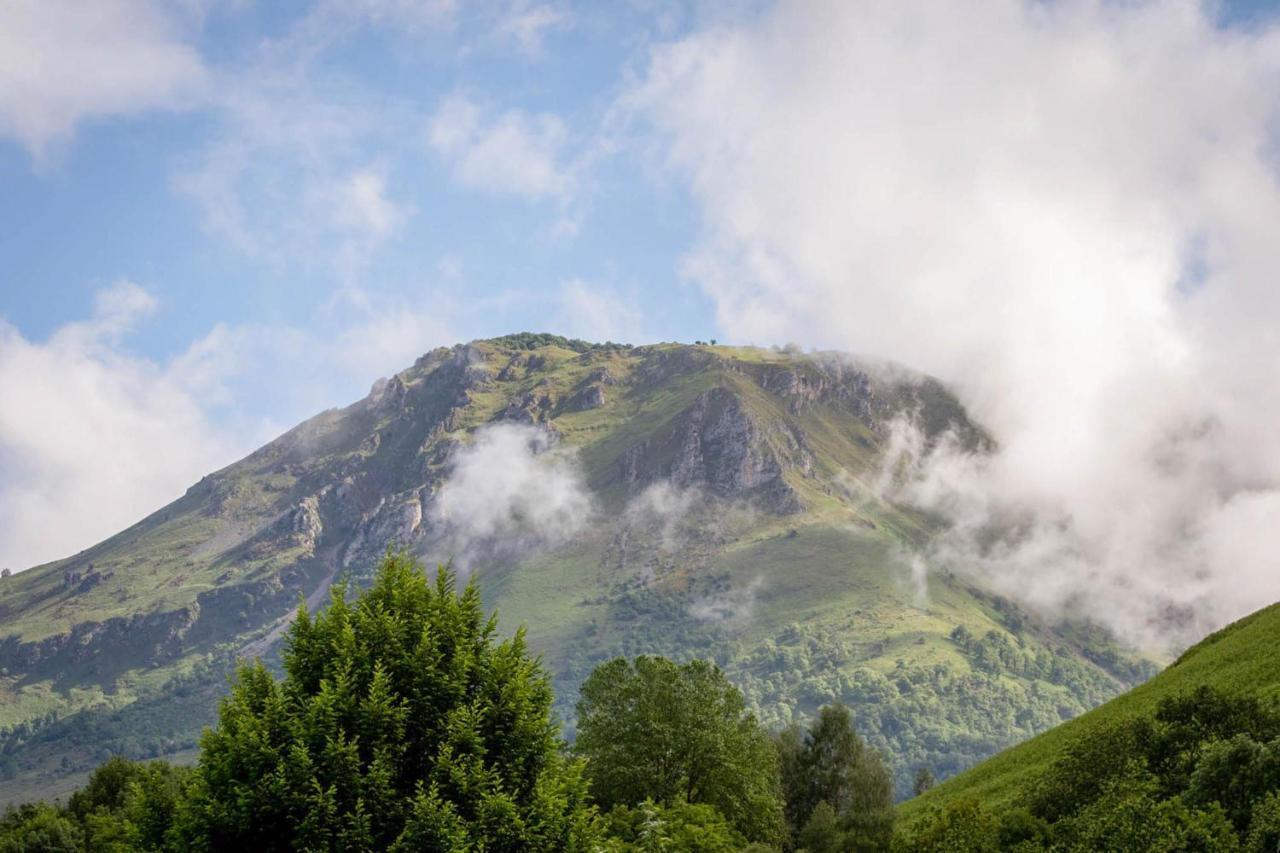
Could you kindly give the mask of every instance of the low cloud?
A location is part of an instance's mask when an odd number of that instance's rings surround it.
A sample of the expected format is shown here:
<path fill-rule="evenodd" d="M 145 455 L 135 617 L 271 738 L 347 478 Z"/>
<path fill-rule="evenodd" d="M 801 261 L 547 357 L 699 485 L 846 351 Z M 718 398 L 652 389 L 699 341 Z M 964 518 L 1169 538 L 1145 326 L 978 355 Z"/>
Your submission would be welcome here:
<path fill-rule="evenodd" d="M 693 511 L 702 506 L 705 499 L 704 494 L 696 489 L 681 489 L 665 479 L 654 483 L 629 501 L 623 513 L 626 524 L 657 532 L 660 550 L 670 555 L 680 550 L 686 540 L 680 525 L 688 522 Z"/>
<path fill-rule="evenodd" d="M 701 621 L 714 622 L 734 621 L 749 618 L 755 606 L 757 594 L 763 583 L 763 577 L 758 576 L 744 586 L 696 597 L 690 603 L 688 611 L 692 617 Z"/>
<path fill-rule="evenodd" d="M 433 503 L 434 520 L 442 532 L 439 547 L 465 568 L 483 554 L 552 547 L 564 543 L 590 523 L 594 512 L 593 501 L 572 451 L 557 446 L 554 436 L 544 429 L 522 424 L 500 423 L 479 428 L 470 443 L 460 448 L 453 457 L 451 473 Z"/>
<path fill-rule="evenodd" d="M 648 70 L 626 100 L 672 172 L 687 181 L 706 225 L 684 268 L 712 299 L 726 336 L 868 352 L 923 369 L 950 382 L 998 442 L 999 452 L 979 459 L 945 444 L 928 451 L 911 496 L 953 514 L 953 542 L 981 546 L 953 559 L 1043 609 L 1088 612 L 1138 641 L 1180 641 L 1280 598 L 1280 570 L 1273 533 L 1280 519 L 1280 386 L 1274 377 L 1280 346 L 1273 327 L 1280 314 L 1280 191 L 1273 143 L 1280 92 L 1280 29 L 1268 21 L 1247 30 L 1220 27 L 1213 4 L 1169 0 L 1116 4 L 1077 0 L 865 4 L 815 1 L 773 4 L 757 14 L 714 24 L 655 50 Z"/>

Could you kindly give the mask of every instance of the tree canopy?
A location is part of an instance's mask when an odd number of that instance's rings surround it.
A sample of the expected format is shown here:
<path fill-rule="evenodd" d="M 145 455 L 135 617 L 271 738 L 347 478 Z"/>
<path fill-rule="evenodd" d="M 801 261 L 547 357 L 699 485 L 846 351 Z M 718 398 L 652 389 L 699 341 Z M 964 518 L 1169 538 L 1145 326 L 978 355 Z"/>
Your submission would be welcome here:
<path fill-rule="evenodd" d="M 526 652 L 522 631 L 506 642 L 495 640 L 496 619 L 484 617 L 479 593 L 472 583 L 457 593 L 454 573 L 442 566 L 431 583 L 418 563 L 403 554 L 388 554 L 371 588 L 350 602 L 340 590 L 329 607 L 313 618 L 301 607 L 287 639 L 283 681 L 277 681 L 260 663 L 244 667 L 220 709 L 218 726 L 206 733 L 190 794 L 182 802 L 174 829 L 176 843 L 188 849 L 284 850 L 288 849 L 405 850 L 478 848 L 493 851 L 587 849 L 595 829 L 578 763 L 565 759 L 550 711 L 552 695 L 546 674 Z"/>
<path fill-rule="evenodd" d="M 793 725 L 778 736 L 781 777 L 785 797 L 787 823 L 800 844 L 813 852 L 818 848 L 843 851 L 884 849 L 892 838 L 892 776 L 878 753 L 867 748 L 854 728 L 852 714 L 844 705 L 827 705 L 820 710 L 808 729 Z"/>
<path fill-rule="evenodd" d="M 749 841 L 777 842 L 782 838 L 783 824 L 776 749 L 766 733 L 747 710 L 742 695 L 714 665 L 699 660 L 680 665 L 666 659 L 640 656 L 633 661 L 618 658 L 597 668 L 583 685 L 578 710 L 577 753 L 587 758 L 586 770 L 594 800 L 603 808 L 618 806 L 637 807 L 649 799 L 666 808 L 681 802 L 712 805 Z"/>

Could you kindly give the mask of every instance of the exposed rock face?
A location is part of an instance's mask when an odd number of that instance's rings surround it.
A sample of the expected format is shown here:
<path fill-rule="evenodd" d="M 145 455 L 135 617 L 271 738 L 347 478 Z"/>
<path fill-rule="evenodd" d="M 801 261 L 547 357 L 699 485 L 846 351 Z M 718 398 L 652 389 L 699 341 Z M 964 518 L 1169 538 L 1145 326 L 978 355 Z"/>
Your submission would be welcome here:
<path fill-rule="evenodd" d="M 735 394 L 727 388 L 719 387 L 705 392 L 675 418 L 669 432 L 656 440 L 647 440 L 628 449 L 618 462 L 624 482 L 642 487 L 663 478 L 682 488 L 700 486 L 721 497 L 731 499 L 755 499 L 771 511 L 783 513 L 795 512 L 802 508 L 799 498 L 785 479 L 783 466 L 776 453 Z"/>
<path fill-rule="evenodd" d="M 603 384 L 593 382 L 581 388 L 566 402 L 565 407 L 567 411 L 584 411 L 603 407 L 607 401 Z"/>
<path fill-rule="evenodd" d="M 871 377 L 866 373 L 851 366 L 837 362 L 813 362 L 802 366 L 770 365 L 761 366 L 754 371 L 754 377 L 761 387 L 783 399 L 790 413 L 797 414 L 819 402 L 840 404 L 859 417 L 871 418 L 887 410 L 887 404 L 876 395 Z"/>

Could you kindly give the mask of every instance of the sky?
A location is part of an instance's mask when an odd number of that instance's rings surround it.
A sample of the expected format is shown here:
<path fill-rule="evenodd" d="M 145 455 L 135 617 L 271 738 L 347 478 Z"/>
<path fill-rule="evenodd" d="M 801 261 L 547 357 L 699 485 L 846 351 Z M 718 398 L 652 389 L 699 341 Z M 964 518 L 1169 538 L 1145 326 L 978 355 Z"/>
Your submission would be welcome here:
<path fill-rule="evenodd" d="M 957 533 L 931 559 L 975 566 L 996 584 L 1042 607 L 1104 607 L 1138 641 L 1184 624 L 1198 630 L 1280 597 L 1280 570 L 1263 529 L 1280 525 L 1280 297 L 1269 272 L 1279 267 L 1280 33 L 1273 3 L 1176 0 L 903 0 L 899 2 L 574 2 L 570 0 L 169 0 L 0 0 L 0 564 L 19 569 L 73 552 L 129 524 L 308 415 L 361 398 L 372 383 L 436 346 L 523 330 L 635 342 L 703 339 L 835 349 L 893 359 L 946 379 L 1001 443 L 994 460 L 916 453 L 912 498 L 953 512 Z M 995 553 L 972 550 L 992 523 L 1021 532 Z"/>

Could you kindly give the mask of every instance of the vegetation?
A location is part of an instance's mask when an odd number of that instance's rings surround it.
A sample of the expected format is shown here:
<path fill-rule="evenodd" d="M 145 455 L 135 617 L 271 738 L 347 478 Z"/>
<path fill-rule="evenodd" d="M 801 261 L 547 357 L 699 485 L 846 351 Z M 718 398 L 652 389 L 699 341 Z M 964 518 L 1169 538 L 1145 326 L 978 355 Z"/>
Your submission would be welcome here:
<path fill-rule="evenodd" d="M 886 849 L 892 836 L 893 824 L 892 778 L 879 753 L 867 749 L 855 730 L 851 713 L 842 705 L 821 708 L 815 721 L 808 727 L 792 726 L 780 733 L 777 739 L 788 826 L 799 845 L 813 853 L 820 850 L 841 851 L 870 851 Z"/>
<path fill-rule="evenodd" d="M 433 579 L 403 553 L 388 552 L 368 589 L 349 601 L 341 589 L 315 617 L 301 606 L 287 637 L 281 679 L 258 662 L 241 667 L 192 768 L 115 757 L 101 764 L 64 806 L 33 803 L 13 808 L 0 820 L 0 851 L 265 850 L 666 851 L 828 853 L 863 851 L 1275 851 L 1280 843 L 1280 714 L 1274 677 L 1241 685 L 1239 673 L 1276 665 L 1230 662 L 1236 653 L 1274 650 L 1274 608 L 1209 638 L 1147 687 L 1068 726 L 1039 766 L 1017 765 L 1022 788 L 1016 799 L 982 798 L 964 790 L 965 775 L 934 789 L 929 767 L 915 768 L 919 795 L 904 807 L 894 807 L 891 761 L 859 736 L 853 711 L 839 703 L 823 706 L 811 720 L 770 733 L 749 710 L 744 695 L 714 663 L 645 656 L 615 659 L 594 669 L 580 690 L 576 744 L 561 742 L 549 676 L 526 650 L 523 631 L 501 640 L 473 582 L 458 591 L 452 571 L 441 566 Z M 1235 690 L 1204 682 L 1213 661 L 1217 679 Z M 1142 704 L 1143 689 L 1159 691 L 1153 703 Z"/>
<path fill-rule="evenodd" d="M 631 662 L 620 658 L 598 668 L 583 686 L 578 707 L 578 732 L 575 751 L 587 759 L 587 773 L 595 800 L 603 807 L 642 807 L 647 801 L 669 809 L 684 804 L 703 804 L 715 807 L 742 836 L 751 841 L 778 842 L 782 839 L 782 802 L 778 788 L 778 754 L 767 734 L 746 710 L 741 692 L 731 685 L 717 668 L 699 660 L 681 666 L 662 658 L 640 657 Z"/>
<path fill-rule="evenodd" d="M 1084 742 L 1098 742 L 1126 730 L 1131 720 L 1153 718 L 1162 702 L 1191 694 L 1207 686 L 1223 696 L 1253 698 L 1265 703 L 1280 700 L 1280 657 L 1274 651 L 1280 647 L 1280 604 L 1261 610 L 1208 637 L 1151 680 L 1085 714 L 998 755 L 902 804 L 900 818 L 908 825 L 918 822 L 925 813 L 939 811 L 958 801 L 976 800 L 997 811 L 1029 806 L 1028 795 L 1055 761 Z"/>
<path fill-rule="evenodd" d="M 1275 850 L 1264 845 L 1275 835 L 1274 802 L 1280 787 L 1280 712 L 1252 697 L 1229 697 L 1205 685 L 1191 693 L 1161 700 L 1154 715 L 1126 720 L 1097 731 L 1095 738 L 1075 741 L 1052 762 L 1027 795 L 1031 807 L 995 813 L 975 799 L 954 801 L 899 843 L 911 850 L 1097 850 L 1204 851 Z"/>
<path fill-rule="evenodd" d="M 847 709 L 827 708 L 808 731 L 792 730 L 776 742 L 746 709 L 743 696 L 713 664 L 647 657 L 609 662 L 592 674 L 582 692 L 578 743 L 571 754 L 558 738 L 548 677 L 525 649 L 522 632 L 501 641 L 473 583 L 457 592 L 453 572 L 442 566 L 431 582 L 415 560 L 389 552 L 369 589 L 349 602 L 341 590 L 315 618 L 301 607 L 288 635 L 281 680 L 259 663 L 242 666 L 192 769 L 115 757 L 101 765 L 63 807 L 33 803 L 11 810 L 0 823 L 0 850 L 523 850 L 689 851 L 774 850 L 807 844 L 810 850 L 874 849 L 847 839 L 887 839 L 891 824 L 888 773 L 857 736 Z M 803 827 L 785 826 L 783 815 L 811 814 Z"/>

